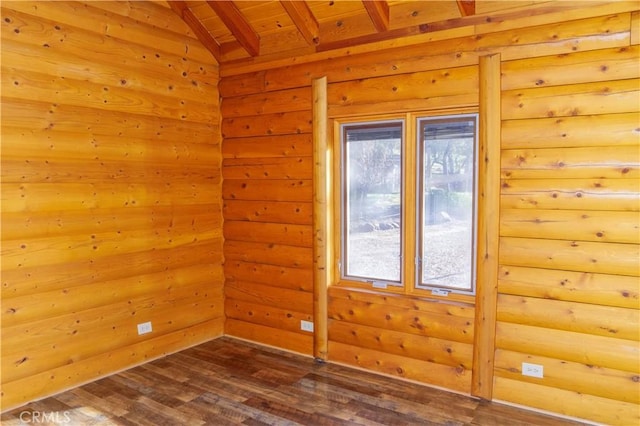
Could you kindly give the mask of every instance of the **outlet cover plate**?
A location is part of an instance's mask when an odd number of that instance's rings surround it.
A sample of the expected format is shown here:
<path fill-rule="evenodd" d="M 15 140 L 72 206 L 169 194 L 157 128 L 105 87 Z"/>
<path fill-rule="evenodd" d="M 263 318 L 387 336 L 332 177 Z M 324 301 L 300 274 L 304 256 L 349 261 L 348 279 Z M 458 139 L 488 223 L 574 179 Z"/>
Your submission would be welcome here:
<path fill-rule="evenodd" d="M 313 332 L 314 330 L 314 323 L 309 321 L 301 320 L 300 325 L 300 329 L 304 331 Z"/>
<path fill-rule="evenodd" d="M 152 326 L 151 322 L 144 322 L 146 323 L 141 323 L 137 325 L 138 334 L 140 335 L 150 333 L 152 332 Z"/>
<path fill-rule="evenodd" d="M 522 365 L 522 375 L 527 376 L 539 378 L 543 378 L 544 377 L 543 372 L 543 367 L 542 365 L 523 362 Z"/>

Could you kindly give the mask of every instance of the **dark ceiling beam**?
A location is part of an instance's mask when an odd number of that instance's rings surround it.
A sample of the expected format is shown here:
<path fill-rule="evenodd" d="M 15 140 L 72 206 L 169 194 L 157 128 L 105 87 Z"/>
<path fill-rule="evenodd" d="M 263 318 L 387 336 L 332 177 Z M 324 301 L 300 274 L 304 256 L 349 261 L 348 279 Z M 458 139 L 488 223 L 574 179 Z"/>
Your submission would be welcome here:
<path fill-rule="evenodd" d="M 389 27 L 389 7 L 387 2 L 382 0 L 363 0 L 363 4 L 370 18 L 374 25 L 375 29 L 379 32 L 383 32 L 388 31 Z"/>
<path fill-rule="evenodd" d="M 220 45 L 188 7 L 185 1 L 175 0 L 177 1 L 167 1 L 172 10 L 186 23 L 206 49 L 209 50 L 217 61 L 221 63 L 221 58 Z"/>
<path fill-rule="evenodd" d="M 225 25 L 231 32 L 242 47 L 253 57 L 258 56 L 260 49 L 260 41 L 259 36 L 232 1 L 207 0 L 207 4 L 212 8 Z"/>
<path fill-rule="evenodd" d="M 475 0 L 456 0 L 456 2 L 462 17 L 475 15 Z"/>
<path fill-rule="evenodd" d="M 319 24 L 306 2 L 297 0 L 281 0 L 280 2 L 283 7 L 293 22 L 308 44 L 315 45 L 319 45 Z"/>

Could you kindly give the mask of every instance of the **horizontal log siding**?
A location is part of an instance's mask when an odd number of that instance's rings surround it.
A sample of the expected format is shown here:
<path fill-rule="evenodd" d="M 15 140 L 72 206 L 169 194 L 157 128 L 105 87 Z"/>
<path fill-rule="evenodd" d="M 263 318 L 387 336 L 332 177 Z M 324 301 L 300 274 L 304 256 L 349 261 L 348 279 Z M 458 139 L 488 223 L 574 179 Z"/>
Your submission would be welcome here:
<path fill-rule="evenodd" d="M 434 301 L 412 300 L 404 296 L 378 295 L 365 295 L 339 288 L 331 288 L 329 302 L 329 360 L 368 369 L 465 393 L 471 393 L 474 323 L 475 308 L 471 305 L 460 306 Z M 368 75 L 366 79 L 333 82 L 329 73 L 328 105 L 330 117 L 379 113 L 451 108 L 477 107 L 479 100 L 479 75 L 477 62 L 460 66 L 453 61 L 439 60 L 427 70 L 391 75 L 381 72 L 377 75 Z M 399 61 L 399 69 L 412 68 L 403 64 L 413 59 Z M 365 66 L 354 60 L 352 67 Z"/>
<path fill-rule="evenodd" d="M 640 419 L 640 348 L 639 344 L 640 244 L 640 135 L 638 128 L 640 89 L 637 44 L 618 48 L 503 62 L 502 97 L 503 133 L 502 150 L 502 208 L 500 226 L 500 261 L 494 396 L 498 399 L 609 424 L 636 424 Z M 544 378 L 522 376 L 522 362 L 543 365 Z"/>
<path fill-rule="evenodd" d="M 225 286 L 226 334 L 310 355 L 313 350 L 313 335 L 300 329 L 300 320 L 313 321 L 312 234 L 312 177 L 311 88 L 296 88 L 279 92 L 268 92 L 224 98 L 222 104 L 224 142 L 222 147 L 224 184 L 222 189 L 224 222 Z"/>
<path fill-rule="evenodd" d="M 7 409 L 221 335 L 224 325 L 220 129 L 217 64 L 172 10 L 151 2 L 88 3 L 54 2 L 2 2 L 2 16 L 2 410 Z M 138 336 L 137 324 L 151 320 L 153 332 Z"/>
<path fill-rule="evenodd" d="M 329 360 L 433 385 L 465 393 L 470 393 L 473 338 L 473 322 L 475 310 L 473 306 L 448 304 L 421 300 L 412 300 L 404 296 L 364 293 L 336 287 L 332 287 L 329 293 Z"/>
<path fill-rule="evenodd" d="M 221 82 L 225 167 L 224 220 L 253 224 L 242 237 L 242 223 L 225 227 L 225 235 L 251 245 L 229 245 L 228 250 L 238 258 L 226 262 L 227 298 L 252 304 L 227 307 L 236 317 L 228 320 L 226 333 L 312 354 L 312 339 L 296 329 L 300 314 L 311 314 L 311 251 L 305 265 L 287 246 L 310 248 L 301 242 L 303 227 L 311 225 L 310 199 L 304 189 L 312 173 L 307 168 L 310 154 L 311 79 L 328 76 L 330 117 L 477 106 L 478 56 L 499 51 L 503 61 L 502 183 L 501 194 L 499 282 L 479 285 L 499 285 L 497 343 L 494 398 L 603 423 L 637 422 L 638 366 L 638 127 L 638 7 L 629 1 L 589 8 L 581 7 L 508 21 L 482 22 L 468 31 L 433 32 L 432 42 L 420 36 L 393 45 L 382 43 L 296 58 L 240 62 L 221 67 Z M 395 295 L 383 295 L 333 287 L 329 291 L 329 360 L 464 392 L 470 392 L 474 306 L 438 305 L 439 309 L 455 309 L 455 313 L 426 309 L 433 303 Z M 545 379 L 526 378 L 520 374 L 521 361 L 543 364 Z M 282 323 L 283 308 L 297 324 Z M 256 322 L 251 316 L 265 317 L 269 313 L 274 319 Z M 260 246 L 263 255 L 251 255 Z M 279 199 L 287 186 L 291 192 Z M 278 260 L 278 250 L 287 255 Z"/>

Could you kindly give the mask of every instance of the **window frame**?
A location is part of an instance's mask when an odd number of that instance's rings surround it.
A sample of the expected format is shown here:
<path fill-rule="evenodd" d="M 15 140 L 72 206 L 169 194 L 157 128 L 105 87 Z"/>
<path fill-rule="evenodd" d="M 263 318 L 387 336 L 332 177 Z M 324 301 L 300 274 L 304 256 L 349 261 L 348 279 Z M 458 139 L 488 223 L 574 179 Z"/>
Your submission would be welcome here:
<path fill-rule="evenodd" d="M 332 228 L 334 246 L 332 259 L 334 267 L 331 283 L 336 286 L 387 293 L 408 295 L 423 298 L 431 298 L 468 303 L 474 303 L 477 286 L 477 239 L 479 211 L 478 200 L 478 178 L 480 165 L 477 158 L 479 150 L 479 115 L 477 107 L 435 111 L 414 111 L 405 113 L 342 117 L 334 117 L 330 119 L 333 130 L 332 135 L 332 166 L 333 182 L 332 191 L 334 224 Z M 473 283 L 471 292 L 436 286 L 426 288 L 417 286 L 419 269 L 417 255 L 419 237 L 407 238 L 408 230 L 418 230 L 419 215 L 416 210 L 419 206 L 418 187 L 418 151 L 419 145 L 417 137 L 419 119 L 430 119 L 454 117 L 474 114 L 476 127 L 474 153 L 474 179 L 473 250 L 472 255 Z M 343 168 L 343 129 L 345 125 L 353 126 L 387 122 L 402 121 L 403 139 L 401 143 L 401 163 L 402 171 L 401 194 L 401 260 L 400 283 L 380 281 L 369 279 L 356 279 L 343 275 L 343 234 L 345 223 L 344 219 Z"/>
<path fill-rule="evenodd" d="M 400 235 L 400 244 L 399 263 L 400 271 L 398 281 L 353 275 L 347 275 L 348 251 L 347 237 L 349 233 L 350 220 L 346 216 L 350 214 L 348 208 L 348 200 L 349 194 L 348 185 L 349 177 L 348 173 L 341 173 L 340 178 L 340 251 L 339 272 L 341 280 L 369 283 L 376 288 L 385 288 L 389 286 L 402 287 L 406 271 L 402 264 L 404 256 L 405 239 L 404 220 L 401 220 Z M 344 170 L 343 165 L 347 165 L 348 155 L 346 147 L 348 143 L 346 136 L 349 128 L 367 128 L 371 129 L 388 127 L 394 124 L 399 124 L 402 139 L 406 135 L 406 122 L 402 119 L 385 119 L 372 121 L 340 123 L 340 171 Z M 402 201 L 404 197 L 405 166 L 403 162 L 404 154 L 404 147 L 401 138 L 400 147 L 400 209 L 402 218 L 405 207 Z"/>
<path fill-rule="evenodd" d="M 416 255 L 415 282 L 414 286 L 418 289 L 442 291 L 465 294 L 474 295 L 476 291 L 477 271 L 476 261 L 477 251 L 478 215 L 478 185 L 479 165 L 478 161 L 479 141 L 479 113 L 462 113 L 433 116 L 417 116 L 415 126 L 417 132 L 415 142 L 418 148 L 415 160 L 416 166 L 416 225 Z M 426 182 L 423 176 L 425 158 L 424 149 L 426 141 L 421 135 L 418 139 L 418 133 L 423 127 L 423 123 L 438 123 L 446 120 L 457 121 L 465 121 L 473 119 L 474 125 L 473 146 L 471 147 L 472 159 L 471 181 L 472 191 L 471 232 L 470 266 L 470 289 L 463 289 L 450 285 L 442 285 L 422 283 L 423 261 L 424 232 L 421 232 L 424 224 L 424 186 Z"/>

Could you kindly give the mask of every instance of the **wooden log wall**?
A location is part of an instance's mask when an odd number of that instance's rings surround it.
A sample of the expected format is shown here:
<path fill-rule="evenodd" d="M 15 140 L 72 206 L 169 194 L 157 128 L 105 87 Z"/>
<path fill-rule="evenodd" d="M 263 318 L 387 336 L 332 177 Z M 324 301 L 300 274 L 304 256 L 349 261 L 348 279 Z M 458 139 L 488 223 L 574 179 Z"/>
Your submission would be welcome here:
<path fill-rule="evenodd" d="M 313 266 L 312 137 L 311 86 L 278 92 L 250 94 L 227 98 L 222 102 L 223 163 L 224 235 L 226 316 L 225 333 L 270 345 L 310 355 L 313 349 L 313 333 L 300 330 L 300 321 L 312 321 L 313 307 Z"/>
<path fill-rule="evenodd" d="M 332 287 L 329 293 L 329 360 L 470 394 L 472 375 L 475 308 L 473 304 L 432 300 L 421 300 L 399 295 L 384 295 Z M 402 56 L 395 58 L 392 68 L 413 70 L 399 75 L 369 74 L 362 81 L 360 76 L 344 81 L 329 83 L 328 108 L 332 116 L 371 114 L 373 105 L 381 112 L 401 112 L 448 109 L 456 112 L 469 108 L 476 113 L 479 102 L 479 68 L 477 56 L 468 58 L 468 63 L 461 64 L 442 58 L 432 60 Z M 369 65 L 367 56 L 361 61 L 353 61 L 350 66 L 356 73 Z"/>
<path fill-rule="evenodd" d="M 589 420 L 611 424 L 637 424 L 640 420 L 640 309 L 640 84 L 639 45 L 509 61 L 502 64 L 502 93 L 501 200 L 497 327 L 495 366 L 495 397 L 576 417 L 589 413 Z M 522 362 L 543 365 L 544 378 L 528 377 L 521 374 Z"/>
<path fill-rule="evenodd" d="M 257 61 L 220 67 L 223 127 L 226 306 L 228 334 L 312 355 L 313 337 L 299 330 L 300 319 L 313 319 L 312 250 L 311 80 L 327 76 L 329 118 L 393 112 L 478 106 L 478 57 L 499 52 L 502 62 L 501 186 L 493 189 L 500 194 L 499 253 L 495 253 L 498 282 L 480 282 L 479 286 L 498 286 L 496 343 L 493 398 L 602 423 L 637 424 L 639 404 L 638 217 L 638 45 L 639 17 L 637 2 L 615 2 L 502 21 L 488 19 L 472 27 L 429 33 L 427 39 L 361 47 L 307 57 L 263 63 Z M 475 306 L 457 302 L 446 303 L 330 286 L 328 360 L 467 393 L 471 392 L 473 370 Z M 522 361 L 544 365 L 543 379 L 522 376 Z"/>
<path fill-rule="evenodd" d="M 2 2 L 2 280 L 2 410 L 6 409 L 219 336 L 224 326 L 223 298 L 220 121 L 217 64 L 173 11 L 154 2 L 6 2 Z M 152 322 L 152 333 L 137 335 L 137 323 Z"/>

